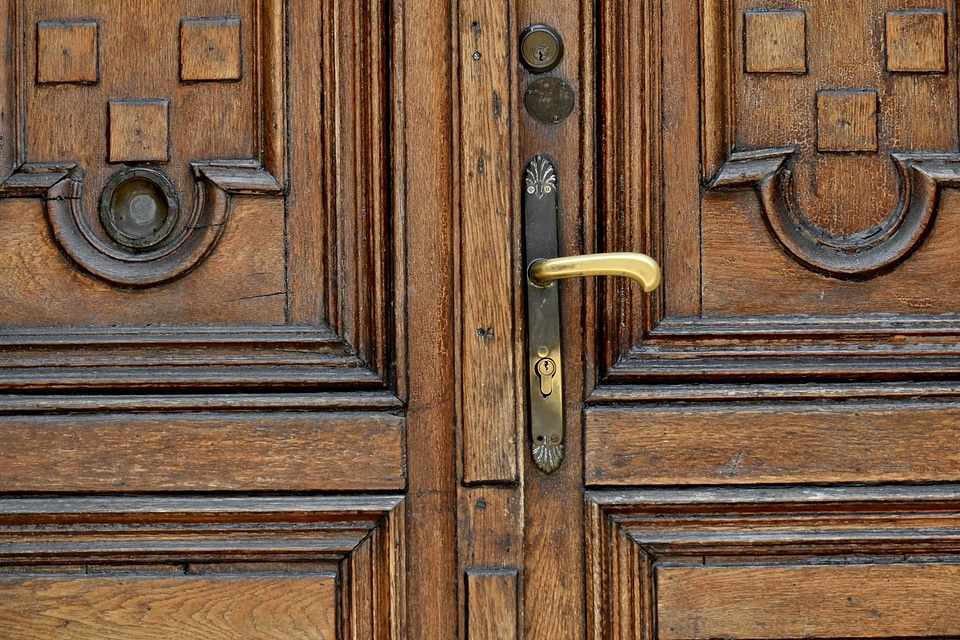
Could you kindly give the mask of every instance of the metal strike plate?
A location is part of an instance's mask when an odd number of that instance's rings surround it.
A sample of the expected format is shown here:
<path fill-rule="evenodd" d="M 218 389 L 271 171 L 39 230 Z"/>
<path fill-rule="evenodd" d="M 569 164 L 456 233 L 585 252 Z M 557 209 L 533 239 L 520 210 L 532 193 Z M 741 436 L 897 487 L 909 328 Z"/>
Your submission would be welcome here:
<path fill-rule="evenodd" d="M 528 401 L 533 459 L 539 469 L 549 474 L 559 468 L 564 456 L 563 384 L 558 286 L 556 282 L 537 284 L 528 275 L 526 279 L 528 347 Z M 526 166 L 524 186 L 525 265 L 558 256 L 558 193 L 556 173 L 552 162 L 541 156 L 537 156 Z"/>

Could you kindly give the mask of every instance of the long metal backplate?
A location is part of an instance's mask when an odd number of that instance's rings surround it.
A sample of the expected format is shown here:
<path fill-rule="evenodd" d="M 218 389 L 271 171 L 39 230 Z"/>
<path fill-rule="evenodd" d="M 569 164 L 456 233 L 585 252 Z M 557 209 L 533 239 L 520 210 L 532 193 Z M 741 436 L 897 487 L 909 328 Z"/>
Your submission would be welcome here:
<path fill-rule="evenodd" d="M 533 458 L 538 468 L 548 474 L 559 468 L 564 456 L 564 437 L 561 344 L 558 283 L 552 282 L 542 285 L 534 284 L 529 275 L 529 265 L 538 260 L 558 257 L 559 195 L 555 170 L 551 162 L 542 156 L 536 156 L 528 164 L 525 172 L 524 205 L 527 322 L 528 336 L 528 402 Z"/>

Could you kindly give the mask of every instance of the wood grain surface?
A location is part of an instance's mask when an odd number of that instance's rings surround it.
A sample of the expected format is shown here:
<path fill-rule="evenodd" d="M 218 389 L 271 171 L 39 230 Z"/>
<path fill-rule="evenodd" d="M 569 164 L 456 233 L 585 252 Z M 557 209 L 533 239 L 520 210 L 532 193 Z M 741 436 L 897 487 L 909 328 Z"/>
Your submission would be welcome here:
<path fill-rule="evenodd" d="M 180 577 L 176 578 L 127 576 L 111 578 L 0 578 L 0 622 L 5 637 L 14 640 L 102 638 L 107 639 L 170 639 L 188 637 L 206 640 L 248 638 L 337 638 L 336 605 L 336 579 L 332 576 L 300 577 Z"/>
<path fill-rule="evenodd" d="M 956 585 L 960 575 L 960 567 L 951 564 L 867 565 L 837 566 L 660 568 L 656 571 L 658 637 L 668 640 L 711 638 L 783 638 L 816 637 L 846 638 L 947 637 L 960 632 Z"/>

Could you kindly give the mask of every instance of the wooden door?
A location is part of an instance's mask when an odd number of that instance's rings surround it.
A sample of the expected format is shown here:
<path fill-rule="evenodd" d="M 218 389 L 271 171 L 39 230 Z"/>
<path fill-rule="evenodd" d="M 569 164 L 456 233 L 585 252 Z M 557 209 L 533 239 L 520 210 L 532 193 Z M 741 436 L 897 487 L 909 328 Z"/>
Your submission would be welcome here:
<path fill-rule="evenodd" d="M 4 637 L 648 638 L 953 637 L 956 631 L 958 465 L 955 259 L 957 119 L 956 5 L 939 0 L 896 3 L 734 0 L 368 2 L 227 0 L 203 3 L 52 0 L 4 0 L 0 2 L 0 387 L 0 622 Z M 533 464 L 527 422 L 521 207 L 525 165 L 538 154 L 551 161 L 559 188 L 562 254 L 640 250 L 661 261 L 665 283 L 652 296 L 616 279 L 562 283 L 566 450 L 561 468 L 546 475 Z M 519 33 L 536 22 L 555 27 L 566 45 L 559 67 L 539 75 L 519 63 Z M 572 110 L 544 123 L 533 118 L 524 102 L 546 76 L 573 95 Z"/>
<path fill-rule="evenodd" d="M 0 5 L 0 447 L 0 634 L 5 638 L 399 638 L 405 616 L 407 371 L 406 310 L 423 311 L 406 303 L 405 233 L 402 198 L 403 111 L 392 98 L 403 94 L 402 13 L 386 3 L 284 0 L 145 1 L 4 0 Z M 440 358 L 416 346 L 417 372 Z"/>
<path fill-rule="evenodd" d="M 651 638 L 952 637 L 957 635 L 957 406 L 956 187 L 958 164 L 956 4 L 948 2 L 701 0 L 512 4 L 480 1 L 459 3 L 462 372 L 463 376 L 461 527 L 474 536 L 459 548 L 465 570 L 467 628 L 497 601 L 483 589 L 474 601 L 471 579 L 501 586 L 500 602 L 509 601 L 516 581 L 522 638 Z M 559 193 L 562 254 L 640 250 L 663 265 L 663 286 L 650 296 L 633 283 L 612 279 L 561 283 L 567 457 L 549 476 L 535 468 L 514 402 L 523 406 L 524 342 L 511 294 L 523 280 L 525 263 L 517 263 L 523 168 L 538 154 L 551 160 Z M 577 95 L 571 116 L 542 125 L 524 105 L 539 77 L 518 61 L 517 33 L 532 23 L 550 24 L 564 37 L 565 59 L 547 75 L 564 80 Z M 512 467 L 514 443 L 522 451 Z"/>

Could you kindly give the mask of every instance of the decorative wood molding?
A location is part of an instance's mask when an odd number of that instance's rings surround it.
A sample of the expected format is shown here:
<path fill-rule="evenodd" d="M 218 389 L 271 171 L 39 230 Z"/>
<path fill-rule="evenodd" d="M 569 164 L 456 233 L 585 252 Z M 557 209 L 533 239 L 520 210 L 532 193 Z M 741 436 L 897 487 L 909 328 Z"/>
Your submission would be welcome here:
<path fill-rule="evenodd" d="M 280 194 L 286 189 L 285 112 L 285 0 L 267 0 L 242 18 L 253 26 L 254 45 L 248 48 L 260 62 L 252 66 L 249 101 L 257 107 L 253 125 L 255 153 L 251 160 L 196 160 L 183 157 L 184 150 L 170 150 L 169 110 L 183 106 L 178 100 L 108 97 L 108 157 L 88 162 L 47 164 L 28 154 L 27 119 L 38 117 L 31 93 L 42 80 L 27 69 L 29 56 L 6 57 L 0 77 L 15 101 L 4 120 L 17 120 L 0 137 L 15 150 L 14 165 L 7 178 L 0 182 L 0 197 L 43 197 L 53 234 L 64 255 L 94 277 L 120 287 L 153 287 L 187 274 L 210 253 L 227 224 L 231 194 Z M 83 187 L 91 172 L 113 172 L 110 162 L 164 164 L 177 178 L 185 159 L 190 162 L 187 173 L 194 181 L 194 194 L 179 193 L 179 201 L 193 201 L 193 212 L 181 220 L 167 221 L 176 226 L 173 234 L 138 251 L 115 241 L 91 211 L 100 194 L 86 193 Z M 56 44 L 57 38 L 67 38 L 61 47 L 84 46 L 75 55 L 90 67 L 77 69 L 79 81 L 96 91 L 101 67 L 128 72 L 123 60 L 99 60 L 99 23 L 95 20 L 66 27 L 39 29 L 38 34 Z M 223 19 L 232 29 L 224 43 L 224 56 L 235 58 L 239 75 L 241 17 Z M 71 76 L 64 80 L 54 74 L 54 62 L 37 59 L 38 68 L 46 69 L 48 91 L 56 91 L 59 82 L 74 82 Z M 33 14 L 21 3 L 11 2 L 12 24 L 23 25 L 33 20 Z M 5 37 L 16 41 L 18 50 L 32 48 L 31 29 L 19 29 Z M 72 32 L 95 34 L 92 45 L 80 38 Z M 188 42 L 180 56 L 195 54 Z M 50 46 L 37 46 L 37 56 L 42 57 Z M 85 111 L 94 111 L 94 105 L 84 104 Z M 42 25 L 57 25 L 61 23 L 40 21 Z M 63 149 L 69 149 L 70 140 L 65 140 Z"/>
<path fill-rule="evenodd" d="M 804 382 L 858 379 L 861 384 L 876 379 L 890 381 L 929 380 L 934 370 L 939 378 L 960 371 L 960 350 L 956 347 L 960 334 L 960 319 L 953 314 L 907 316 L 895 314 L 871 314 L 840 317 L 788 316 L 666 319 L 608 373 L 608 381 L 617 384 L 655 383 L 667 379 L 676 382 L 711 379 L 716 382 L 751 380 L 765 382 L 801 378 Z"/>
<path fill-rule="evenodd" d="M 770 232 L 786 252 L 803 265 L 826 275 L 841 278 L 863 278 L 875 276 L 897 265 L 918 247 L 933 223 L 940 188 L 960 185 L 960 155 L 896 153 L 891 156 L 900 177 L 900 199 L 896 209 L 878 226 L 847 236 L 835 237 L 810 222 L 800 209 L 791 189 L 791 168 L 796 150 L 791 147 L 732 153 L 708 185 L 711 189 L 754 188 L 759 198 L 764 220 Z"/>
<path fill-rule="evenodd" d="M 213 249 L 228 223 L 231 194 L 280 194 L 282 189 L 272 175 L 261 167 L 244 163 L 207 162 L 191 164 L 196 181 L 193 211 L 179 233 L 166 239 L 153 249 L 133 252 L 119 247 L 103 238 L 90 224 L 82 209 L 83 172 L 77 167 L 65 176 L 59 167 L 51 167 L 48 175 L 41 177 L 42 166 L 23 167 L 0 185 L 0 194 L 35 195 L 26 186 L 40 187 L 59 176 L 63 176 L 43 192 L 48 219 L 55 238 L 63 252 L 84 270 L 111 284 L 127 287 L 146 287 L 168 282 L 184 275 L 197 266 Z M 25 180 L 18 176 L 21 172 L 30 177 Z"/>
<path fill-rule="evenodd" d="M 931 142 L 886 154 L 892 124 L 877 129 L 883 152 L 849 151 L 892 174 L 894 206 L 880 212 L 879 224 L 847 235 L 831 234 L 810 221 L 796 197 L 799 146 L 778 145 L 767 128 L 768 143 L 734 149 L 738 135 L 739 78 L 745 77 L 745 14 L 755 8 L 727 0 L 704 0 L 689 16 L 662 9 L 660 0 L 648 0 L 627 6 L 601 2 L 598 26 L 600 200 L 596 233 L 599 251 L 643 251 L 656 257 L 664 269 L 664 286 L 651 297 L 617 281 L 599 284 L 587 304 L 601 329 L 588 349 L 587 362 L 595 363 L 595 376 L 587 375 L 592 400 L 628 396 L 611 385 L 634 385 L 634 398 L 668 380 L 672 384 L 798 381 L 814 383 L 926 380 L 959 372 L 953 294 L 938 288 L 931 274 L 918 290 L 915 280 L 947 265 L 953 216 L 937 221 L 937 210 L 960 178 L 960 155 L 939 151 L 956 145 Z M 791 50 L 754 49 L 773 58 L 756 61 L 758 82 L 808 82 L 812 22 L 795 11 L 765 11 L 763 16 L 790 33 Z M 923 83 L 952 82 L 953 67 L 941 73 L 938 44 L 929 60 L 899 61 L 896 65 L 923 67 Z M 724 225 L 747 210 L 751 215 L 749 245 L 731 244 Z M 687 20 L 700 24 L 690 39 L 683 33 L 668 46 L 658 34 Z M 811 126 L 830 126 L 831 113 L 818 114 L 816 90 L 809 93 Z M 942 12 L 932 9 L 918 17 L 937 27 L 926 36 L 937 44 Z M 699 148 L 676 145 L 694 125 L 700 133 Z M 909 108 L 886 115 L 909 129 Z M 953 129 L 928 121 L 927 129 L 949 137 Z M 870 84 L 867 89 L 845 93 L 885 96 Z M 716 301 L 731 291 L 740 296 L 729 305 Z M 642 43 L 633 42 L 628 34 L 649 33 Z M 804 142 L 817 146 L 815 131 Z M 923 113 L 948 108 L 936 103 Z M 840 163 L 849 158 L 827 150 Z M 860 115 L 867 120 L 876 117 L 869 110 Z"/>
<path fill-rule="evenodd" d="M 5 355 L 0 370 L 0 391 L 13 392 L 86 388 L 99 390 L 118 389 L 172 390 L 197 388 L 238 390 L 251 387 L 281 391 L 326 388 L 383 389 L 383 381 L 331 330 L 302 327 L 246 326 L 242 327 L 122 327 L 105 331 L 99 328 L 6 329 L 0 332 L 0 351 Z"/>
<path fill-rule="evenodd" d="M 164 295 L 196 297 L 204 282 L 191 283 L 190 274 L 216 253 L 234 210 L 249 213 L 250 195 L 285 196 L 279 254 L 282 289 L 269 289 L 255 281 L 235 284 L 240 297 L 249 292 L 278 302 L 279 310 L 245 320 L 246 297 L 222 300 L 237 307 L 225 324 L 199 330 L 191 317 L 159 320 L 187 338 L 185 342 L 171 339 L 166 355 L 151 345 L 157 336 L 144 320 L 113 322 L 86 311 L 94 320 L 49 314 L 42 320 L 10 312 L 10 323 L 57 346 L 57 357 L 42 362 L 21 347 L 19 330 L 0 335 L 0 350 L 21 355 L 0 373 L 0 386 L 10 391 L 31 388 L 128 388 L 129 384 L 168 390 L 190 386 L 236 388 L 263 384 L 272 389 L 381 389 L 403 363 L 402 346 L 393 336 L 394 317 L 403 317 L 402 299 L 392 305 L 391 287 L 405 279 L 394 259 L 403 246 L 401 215 L 393 213 L 392 162 L 383 162 L 401 149 L 391 145 L 390 130 L 402 130 L 403 105 L 390 99 L 393 58 L 382 55 L 383 42 L 394 41 L 401 51 L 400 34 L 388 35 L 395 17 L 386 3 L 323 3 L 318 12 L 299 0 L 265 0 L 219 22 L 231 27 L 220 43 L 233 48 L 239 16 L 243 51 L 242 80 L 224 81 L 212 67 L 208 79 L 191 79 L 187 87 L 251 87 L 252 155 L 224 155 L 228 160 L 177 159 L 173 145 L 170 163 L 147 163 L 174 177 L 182 207 L 180 224 L 161 245 L 138 251 L 116 245 L 102 230 L 95 203 L 104 173 L 79 162 L 37 162 L 28 155 L 26 99 L 32 51 L 21 42 L 31 33 L 24 3 L 0 1 L 0 86 L 16 88 L 0 94 L 0 198 L 44 198 L 52 238 L 70 262 L 116 287 L 114 296 L 94 282 L 89 287 L 99 298 L 122 306 L 144 298 L 163 306 Z M 139 384 L 125 381 L 119 363 L 142 347 L 149 363 Z M 242 334 L 259 335 L 263 341 L 255 358 Z M 73 83 L 70 90 L 101 91 L 102 83 Z M 82 325 L 102 323 L 99 329 L 82 330 L 35 325 Z M 309 14 L 295 29 L 288 27 L 288 16 Z M 265 327 L 268 315 L 278 315 L 285 327 Z M 277 213 L 277 197 L 266 197 L 264 208 Z M 221 359 L 216 367 L 204 362 L 204 354 Z M 115 60 L 99 60 L 100 75 Z M 59 91 L 59 84 L 46 84 L 43 91 Z M 188 365 L 172 364 L 182 357 Z"/>
<path fill-rule="evenodd" d="M 158 575 L 169 580 L 189 580 L 194 574 L 248 576 L 271 574 L 282 583 L 285 574 L 333 576 L 338 584 L 338 637 L 359 637 L 362 630 L 377 638 L 400 638 L 404 585 L 404 505 L 402 496 L 355 496 L 311 497 L 195 497 L 171 498 L 152 496 L 97 498 L 7 498 L 0 500 L 0 581 L 28 578 L 36 566 L 46 580 L 76 580 L 88 572 L 108 577 L 113 569 L 132 577 Z"/>
<path fill-rule="evenodd" d="M 895 570 L 952 568 L 960 548 L 960 525 L 956 513 L 960 490 L 956 484 L 933 487 L 840 487 L 745 489 L 693 489 L 630 491 L 589 491 L 586 497 L 588 627 L 597 638 L 651 640 L 658 636 L 657 626 L 663 597 L 656 587 L 658 577 L 664 579 L 664 567 L 688 567 L 709 571 L 712 566 L 738 568 L 763 576 L 785 566 L 800 571 L 819 566 L 833 567 L 844 573 L 868 571 L 879 565 Z"/>
<path fill-rule="evenodd" d="M 625 3 L 608 0 L 600 3 L 597 30 L 597 70 L 600 80 L 598 99 L 598 138 L 599 188 L 596 226 L 597 252 L 642 252 L 654 258 L 666 269 L 661 211 L 664 204 L 661 166 L 664 158 L 662 127 L 664 114 L 662 102 L 663 72 L 661 61 L 661 0 Z M 599 327 L 596 361 L 600 377 L 609 369 L 663 317 L 663 288 L 646 295 L 626 278 L 606 278 L 599 280 L 586 304 L 596 307 Z M 643 38 L 632 37 L 638 33 L 648 34 Z"/>

